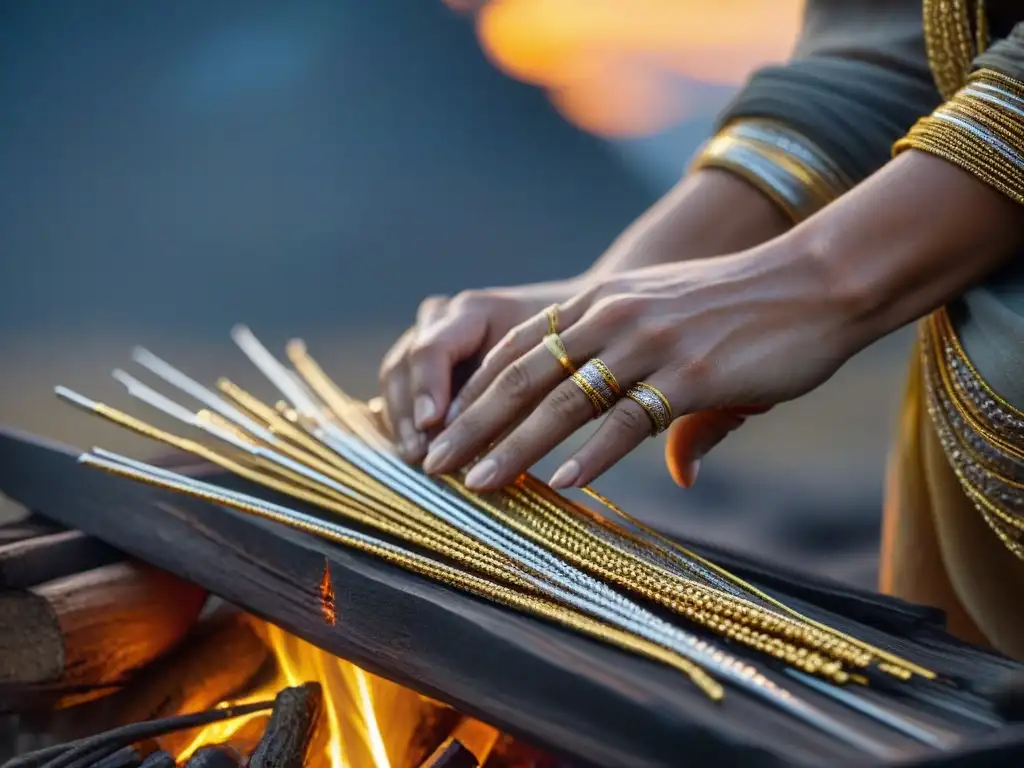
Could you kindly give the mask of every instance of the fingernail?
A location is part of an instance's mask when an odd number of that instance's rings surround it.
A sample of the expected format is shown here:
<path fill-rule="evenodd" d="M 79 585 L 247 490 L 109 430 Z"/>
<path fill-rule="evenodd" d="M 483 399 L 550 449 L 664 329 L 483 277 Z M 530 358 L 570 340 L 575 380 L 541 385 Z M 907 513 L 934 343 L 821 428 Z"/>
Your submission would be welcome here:
<path fill-rule="evenodd" d="M 691 460 L 684 470 L 682 480 L 685 488 L 691 488 L 694 484 L 697 478 L 701 465 L 701 461 L 700 457 L 695 459 Z"/>
<path fill-rule="evenodd" d="M 429 474 L 434 472 L 441 465 L 451 452 L 451 444 L 449 440 L 445 440 L 431 445 L 423 464 L 423 470 Z"/>
<path fill-rule="evenodd" d="M 461 411 L 461 403 L 457 398 L 451 404 L 446 415 L 445 422 L 445 426 L 449 425 L 457 418 Z"/>
<path fill-rule="evenodd" d="M 426 426 L 428 421 L 434 417 L 436 409 L 433 399 L 427 395 L 420 395 L 416 397 L 414 404 L 414 417 L 417 427 L 422 428 Z"/>
<path fill-rule="evenodd" d="M 399 424 L 399 435 L 406 452 L 410 454 L 415 454 L 419 446 L 419 436 L 415 429 L 412 422 L 408 419 L 402 419 Z"/>
<path fill-rule="evenodd" d="M 475 490 L 487 485 L 493 478 L 497 471 L 497 463 L 492 459 L 486 459 L 472 468 L 466 477 L 465 484 L 468 488 Z"/>
<path fill-rule="evenodd" d="M 570 460 L 562 465 L 555 473 L 549 481 L 549 485 L 554 488 L 564 488 L 574 485 L 580 474 L 580 466 L 576 460 Z"/>

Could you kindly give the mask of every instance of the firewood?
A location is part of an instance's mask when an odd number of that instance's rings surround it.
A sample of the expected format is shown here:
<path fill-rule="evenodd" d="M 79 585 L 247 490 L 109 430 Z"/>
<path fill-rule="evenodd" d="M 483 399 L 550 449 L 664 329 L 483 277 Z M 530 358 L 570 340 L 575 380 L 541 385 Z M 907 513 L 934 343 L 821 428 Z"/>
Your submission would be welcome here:
<path fill-rule="evenodd" d="M 127 725 L 72 742 L 48 747 L 16 757 L 4 764 L 3 768 L 29 768 L 40 765 L 46 768 L 69 768 L 82 758 L 104 748 L 117 748 L 134 744 L 143 740 L 156 739 L 172 732 L 196 728 L 253 713 L 271 710 L 274 705 L 274 701 L 261 701 L 248 704 L 243 704 Z"/>
<path fill-rule="evenodd" d="M 17 589 L 30 587 L 123 560 L 125 556 L 116 549 L 79 531 L 70 530 L 25 538 L 11 543 L 0 544 L 0 589 Z"/>
<path fill-rule="evenodd" d="M 221 745 L 212 745 L 199 748 L 186 763 L 186 768 L 238 768 L 242 762 L 242 758 L 234 749 Z"/>
<path fill-rule="evenodd" d="M 148 755 L 155 751 L 155 743 L 150 740 L 142 744 L 129 745 L 115 750 L 102 759 L 90 764 L 89 768 L 138 768 Z"/>
<path fill-rule="evenodd" d="M 200 613 L 205 597 L 203 589 L 156 569 L 135 562 L 113 564 L 42 584 L 30 589 L 0 592 L 0 673 L 0 706 L 27 702 L 38 705 L 41 699 L 62 707 L 89 700 L 124 684 L 131 672 L 165 653 L 183 638 Z"/>
<path fill-rule="evenodd" d="M 308 748 L 319 722 L 322 700 L 321 686 L 317 683 L 308 683 L 304 685 L 282 690 L 276 697 L 272 714 L 264 735 L 249 761 L 250 768 L 299 768 L 303 766 Z"/>
<path fill-rule="evenodd" d="M 38 515 L 30 515 L 19 520 L 10 522 L 0 526 L 0 544 L 7 544 L 40 536 L 56 533 L 66 529 L 58 523 Z"/>
<path fill-rule="evenodd" d="M 113 707 L 113 722 L 126 723 L 207 709 L 243 690 L 270 660 L 270 651 L 245 615 L 235 609 L 226 609 L 200 621 L 180 646 L 148 667 L 119 693 Z"/>
<path fill-rule="evenodd" d="M 471 750 L 454 737 L 451 737 L 441 744 L 437 749 L 426 761 L 421 764 L 420 768 L 478 768 L 479 764 L 477 758 Z"/>

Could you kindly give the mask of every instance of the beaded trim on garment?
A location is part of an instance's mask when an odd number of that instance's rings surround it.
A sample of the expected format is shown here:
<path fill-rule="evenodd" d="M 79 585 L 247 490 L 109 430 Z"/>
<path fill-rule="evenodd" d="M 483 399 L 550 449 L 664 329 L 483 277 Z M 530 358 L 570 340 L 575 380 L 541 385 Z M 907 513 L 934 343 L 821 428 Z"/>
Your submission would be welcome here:
<path fill-rule="evenodd" d="M 943 308 L 920 323 L 921 354 L 928 410 L 944 451 L 964 491 L 990 527 L 1011 552 L 1024 560 L 1024 414 L 1005 401 L 988 386 L 966 356 L 953 328 L 947 312 Z"/>

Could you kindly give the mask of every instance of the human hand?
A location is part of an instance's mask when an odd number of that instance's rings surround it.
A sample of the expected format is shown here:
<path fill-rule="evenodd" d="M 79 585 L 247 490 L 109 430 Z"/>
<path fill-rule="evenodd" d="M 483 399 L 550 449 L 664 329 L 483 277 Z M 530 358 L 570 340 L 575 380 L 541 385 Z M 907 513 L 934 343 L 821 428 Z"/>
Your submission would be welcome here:
<path fill-rule="evenodd" d="M 593 284 L 560 307 L 563 343 L 574 367 L 598 357 L 612 373 L 620 392 L 643 380 L 664 395 L 671 412 L 662 427 L 675 415 L 705 411 L 744 414 L 743 409 L 762 409 L 805 393 L 827 379 L 856 348 L 846 334 L 846 309 L 813 262 L 770 245 L 737 255 L 647 268 L 614 276 L 607 282 Z M 534 316 L 501 343 L 463 390 L 464 410 L 432 443 L 424 467 L 430 473 L 447 473 L 470 462 L 528 412 L 528 416 L 480 460 L 465 479 L 469 487 L 486 491 L 506 485 L 597 414 L 596 405 L 541 342 L 545 325 Z M 615 401 L 595 435 L 560 468 L 551 481 L 556 488 L 587 485 L 651 434 L 654 418 L 635 400 L 609 393 L 607 401 Z M 729 419 L 716 418 L 701 434 L 724 436 Z"/>
<path fill-rule="evenodd" d="M 417 314 L 416 323 L 401 336 L 384 358 L 380 370 L 380 381 L 386 409 L 382 420 L 391 428 L 403 459 L 412 462 L 421 461 L 426 452 L 428 432 L 438 428 L 458 411 L 452 409 L 452 375 L 456 366 L 486 353 L 512 328 L 527 318 L 542 312 L 545 307 L 565 300 L 576 291 L 573 280 L 494 289 L 465 291 L 451 298 L 432 297 L 422 301 Z"/>

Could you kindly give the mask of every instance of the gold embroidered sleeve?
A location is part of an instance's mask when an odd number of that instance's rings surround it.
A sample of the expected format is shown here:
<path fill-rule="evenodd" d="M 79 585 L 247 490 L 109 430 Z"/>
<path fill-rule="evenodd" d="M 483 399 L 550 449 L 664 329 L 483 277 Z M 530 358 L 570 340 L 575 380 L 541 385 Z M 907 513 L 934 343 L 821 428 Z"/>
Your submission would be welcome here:
<path fill-rule="evenodd" d="M 940 157 L 960 167 L 1020 203 L 1024 204 L 1024 82 L 990 69 L 982 69 L 975 72 L 954 96 L 930 115 L 918 121 L 905 137 L 896 142 L 893 149 L 894 156 L 908 149 L 924 151 Z"/>
<path fill-rule="evenodd" d="M 702 148 L 694 160 L 691 170 L 703 168 L 721 168 L 740 175 L 769 197 L 787 213 L 794 222 L 802 221 L 849 189 L 853 184 L 835 163 L 816 145 L 798 132 L 778 121 L 768 119 L 746 118 L 728 124 Z"/>

